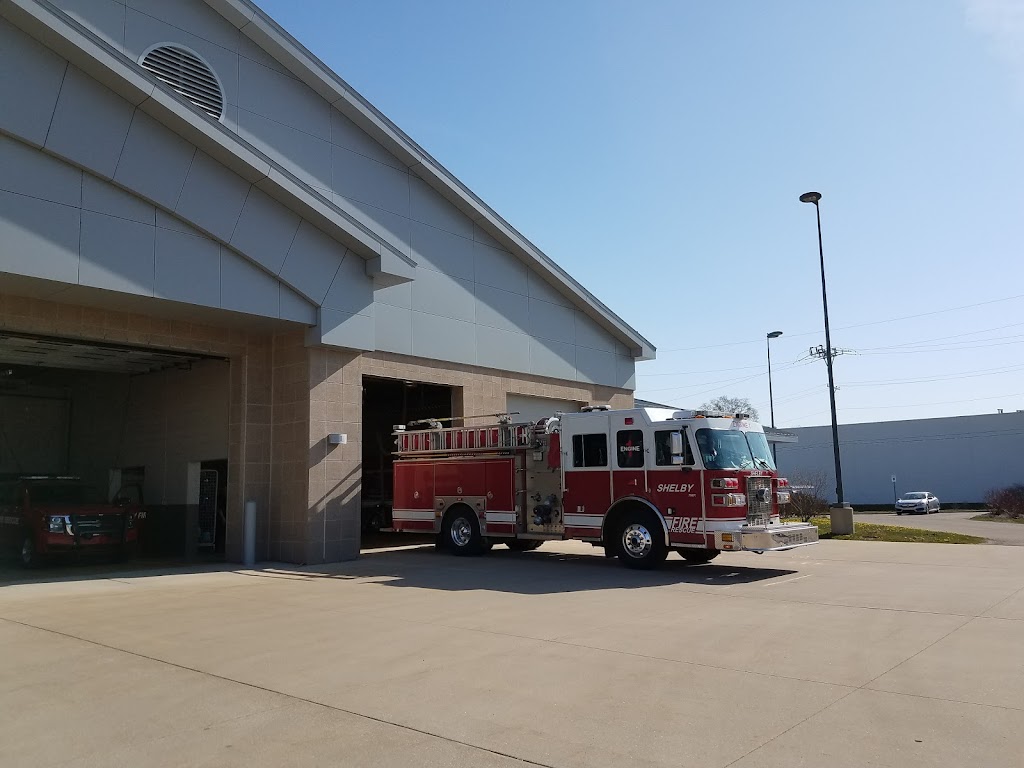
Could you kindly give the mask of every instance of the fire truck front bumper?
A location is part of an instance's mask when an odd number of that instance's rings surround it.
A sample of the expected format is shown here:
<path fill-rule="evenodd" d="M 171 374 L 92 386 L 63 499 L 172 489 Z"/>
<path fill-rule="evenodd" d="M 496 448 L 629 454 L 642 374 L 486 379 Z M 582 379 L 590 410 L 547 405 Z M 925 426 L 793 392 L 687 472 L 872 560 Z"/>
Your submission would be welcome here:
<path fill-rule="evenodd" d="M 723 551 L 752 551 L 756 552 L 781 551 L 818 543 L 818 528 L 812 524 L 798 523 L 787 523 L 774 525 L 744 526 L 735 531 L 720 531 L 715 533 L 716 548 Z"/>

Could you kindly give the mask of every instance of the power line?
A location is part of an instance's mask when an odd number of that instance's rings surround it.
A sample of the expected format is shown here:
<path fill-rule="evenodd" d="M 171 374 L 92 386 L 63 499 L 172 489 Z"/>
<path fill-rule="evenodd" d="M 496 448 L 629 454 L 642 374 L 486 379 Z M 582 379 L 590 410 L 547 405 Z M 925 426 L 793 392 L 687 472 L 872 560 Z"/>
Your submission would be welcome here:
<path fill-rule="evenodd" d="M 979 371 L 919 378 L 884 380 L 844 382 L 843 387 L 886 386 L 928 383 L 1006 374 L 1024 369 L 1024 365 L 1013 366 L 995 369 L 987 369 Z"/>
<path fill-rule="evenodd" d="M 836 330 L 845 330 L 866 327 L 953 312 L 1024 298 L 1024 294 L 988 300 L 980 302 L 921 313 L 850 325 L 841 327 Z M 680 348 L 668 348 L 660 349 L 659 352 L 664 353 L 712 349 L 751 344 L 763 344 L 763 338 L 754 340 L 736 341 L 710 345 Z M 806 331 L 797 333 L 787 334 L 787 338 L 801 337 L 813 335 L 817 335 L 820 331 Z"/>
<path fill-rule="evenodd" d="M 942 433 L 934 435 L 929 435 L 852 440 L 844 439 L 841 444 L 845 447 L 859 445 L 881 445 L 889 443 L 911 443 L 935 441 L 979 439 L 997 437 L 1014 437 L 1024 435 L 1024 431 L 1018 430 L 992 430 L 984 432 L 964 433 Z M 832 444 L 830 442 L 787 444 L 786 451 L 819 450 Z M 824 429 L 829 425 L 821 425 L 813 428 Z M 848 427 L 853 425 L 844 425 Z"/>
<path fill-rule="evenodd" d="M 678 391 L 688 389 L 693 389 L 711 386 L 728 386 L 752 380 L 767 375 L 767 371 L 763 365 L 745 367 L 737 370 L 750 369 L 760 369 L 757 374 L 732 379 L 704 382 L 673 387 L 654 388 L 638 387 L 638 391 L 649 392 L 657 392 Z M 784 364 L 776 369 L 781 372 L 791 370 L 794 368 L 801 367 L 804 363 L 801 359 L 792 363 Z"/>
<path fill-rule="evenodd" d="M 969 346 L 953 346 L 949 345 L 937 346 L 929 348 L 895 350 L 883 351 L 875 351 L 867 350 L 856 352 L 859 355 L 889 355 L 918 354 L 942 352 L 970 351 L 988 348 L 1019 344 L 1024 343 L 1024 338 L 1014 337 L 1006 337 L 1017 339 L 1013 341 L 999 341 L 995 343 L 987 344 L 976 343 Z"/>
<path fill-rule="evenodd" d="M 776 406 L 801 399 L 806 395 L 819 390 L 827 391 L 827 386 L 824 382 L 794 393 L 790 393 L 783 397 L 773 399 Z M 768 401 L 761 400 L 754 403 L 756 406 L 763 407 L 771 405 Z"/>
<path fill-rule="evenodd" d="M 698 384 L 686 385 L 678 387 L 670 387 L 654 389 L 647 388 L 643 388 L 642 392 L 675 392 L 690 389 L 694 389 L 711 386 L 713 385 L 717 387 L 741 383 L 766 375 L 766 370 L 753 375 L 739 378 L 709 382 Z"/>
<path fill-rule="evenodd" d="M 1024 396 L 1024 393 L 1012 393 L 1003 395 L 984 397 L 976 397 L 959 400 L 922 403 L 918 403 L 907 405 L 856 406 L 844 406 L 841 410 L 863 410 L 886 409 L 901 408 L 905 409 L 938 405 L 956 404 L 970 402 L 993 400 L 1007 398 Z"/>
<path fill-rule="evenodd" d="M 638 373 L 637 376 L 655 377 L 693 375 L 701 374 L 725 372 L 743 370 L 751 370 L 757 368 L 762 368 L 765 366 L 760 364 L 758 365 L 737 367 L 733 368 L 714 369 L 699 371 L 676 372 L 666 373 Z"/>
<path fill-rule="evenodd" d="M 992 328 L 977 330 L 954 335 L 921 340 L 892 345 L 873 348 L 871 349 L 895 349 L 903 347 L 914 346 L 931 342 L 943 341 L 951 339 L 956 339 L 1000 330 L 1004 330 L 1008 328 L 1024 326 L 1024 323 L 1014 323 Z M 1002 338 L 1016 338 L 1020 335 L 1013 335 L 1004 337 L 995 337 L 991 339 L 984 339 L 979 341 L 989 341 L 998 340 Z"/>

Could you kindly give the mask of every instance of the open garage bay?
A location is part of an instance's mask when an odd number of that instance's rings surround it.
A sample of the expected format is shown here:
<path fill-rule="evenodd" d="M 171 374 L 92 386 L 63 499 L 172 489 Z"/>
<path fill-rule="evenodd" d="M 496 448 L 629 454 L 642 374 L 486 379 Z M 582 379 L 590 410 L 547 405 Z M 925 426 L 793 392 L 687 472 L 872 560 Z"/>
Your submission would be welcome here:
<path fill-rule="evenodd" d="M 0 336 L 0 534 L 1 558 L 21 558 L 26 547 L 34 549 L 35 563 L 61 567 L 95 555 L 148 558 L 223 557 L 227 508 L 229 362 L 210 355 L 170 351 L 157 348 L 3 332 Z M 55 540 L 49 522 L 62 516 L 67 522 L 58 526 Z"/>
<path fill-rule="evenodd" d="M 621 766 L 1014 766 L 1024 765 L 1024 567 L 1018 548 L 829 541 L 810 548 L 762 556 L 727 553 L 710 565 L 689 568 L 673 556 L 661 572 L 628 572 L 584 543 L 563 543 L 520 555 L 498 547 L 484 558 L 438 556 L 429 547 L 376 551 L 354 562 L 319 567 L 128 572 L 9 584 L 0 589 L 0 695 L 11 705 L 0 725 L 0 763 L 14 765 L 298 765 Z"/>

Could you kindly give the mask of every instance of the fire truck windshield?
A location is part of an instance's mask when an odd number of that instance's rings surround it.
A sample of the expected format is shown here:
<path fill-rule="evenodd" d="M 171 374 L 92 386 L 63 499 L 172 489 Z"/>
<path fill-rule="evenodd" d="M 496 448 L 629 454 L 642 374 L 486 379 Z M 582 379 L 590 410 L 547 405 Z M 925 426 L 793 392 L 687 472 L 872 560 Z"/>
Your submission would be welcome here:
<path fill-rule="evenodd" d="M 29 486 L 31 498 L 34 504 L 51 506 L 97 504 L 102 504 L 103 500 L 100 494 L 95 488 L 79 482 L 56 480 L 48 481 L 32 481 Z"/>
<path fill-rule="evenodd" d="M 736 430 L 721 430 L 703 428 L 696 430 L 696 439 L 706 469 L 775 469 L 768 443 L 763 433 L 757 432 L 744 432 Z"/>

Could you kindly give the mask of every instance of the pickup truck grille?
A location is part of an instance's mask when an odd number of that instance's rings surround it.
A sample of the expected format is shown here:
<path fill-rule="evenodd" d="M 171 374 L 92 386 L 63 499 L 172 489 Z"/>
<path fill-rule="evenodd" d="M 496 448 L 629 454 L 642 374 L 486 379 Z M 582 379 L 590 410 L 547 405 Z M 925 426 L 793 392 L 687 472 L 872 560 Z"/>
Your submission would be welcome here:
<path fill-rule="evenodd" d="M 103 535 L 122 536 L 124 528 L 124 517 L 120 514 L 110 514 L 108 515 L 71 515 L 72 531 L 77 535 Z"/>
<path fill-rule="evenodd" d="M 772 483 L 771 478 L 761 477 L 747 477 L 746 493 L 748 506 L 747 517 L 747 525 L 767 525 L 770 521 L 772 514 Z"/>

